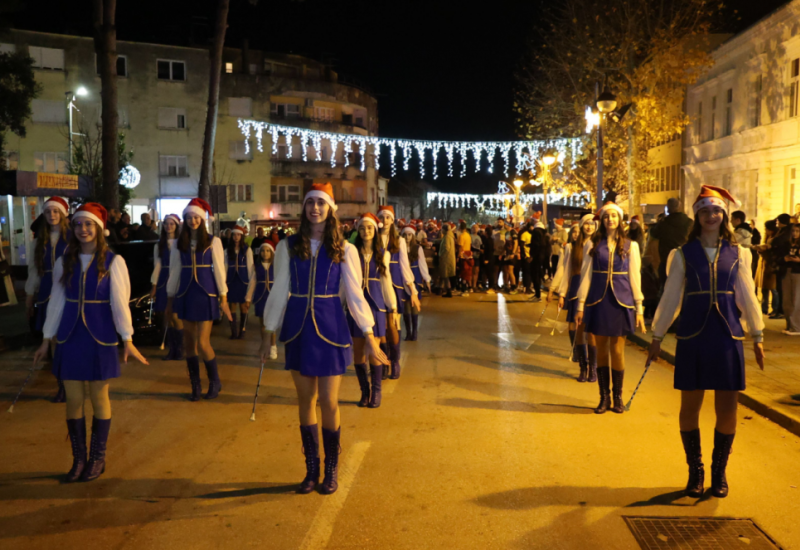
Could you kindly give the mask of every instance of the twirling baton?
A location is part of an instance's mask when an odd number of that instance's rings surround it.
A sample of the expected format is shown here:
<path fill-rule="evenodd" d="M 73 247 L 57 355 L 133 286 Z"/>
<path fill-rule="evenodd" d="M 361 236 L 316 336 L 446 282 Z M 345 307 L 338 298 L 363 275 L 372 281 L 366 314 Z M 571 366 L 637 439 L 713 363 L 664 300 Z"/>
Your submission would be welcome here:
<path fill-rule="evenodd" d="M 626 405 L 625 408 L 626 411 L 630 411 L 631 404 L 635 396 L 651 365 L 651 361 L 648 357 L 643 375 L 641 376 L 640 380 L 635 389 L 630 399 Z"/>
<path fill-rule="evenodd" d="M 149 315 L 148 324 L 152 325 L 152 318 L 153 312 L 154 302 L 151 298 L 151 302 L 149 311 Z"/>
<path fill-rule="evenodd" d="M 13 413 L 14 407 L 32 376 L 36 370 L 40 370 L 43 366 L 43 362 L 42 365 L 37 369 L 35 365 L 31 367 L 28 375 L 22 385 L 18 393 L 12 403 L 7 412 L 9 413 Z"/>
<path fill-rule="evenodd" d="M 242 327 L 242 332 L 246 331 L 246 327 L 249 314 L 249 310 L 247 313 L 245 313 L 244 321 Z"/>
<path fill-rule="evenodd" d="M 551 336 L 554 335 L 556 328 L 555 324 L 558 322 L 558 319 L 560 315 L 561 308 L 560 306 L 558 307 L 557 316 L 554 323 L 553 329 L 552 329 L 550 334 Z"/>
<path fill-rule="evenodd" d="M 261 380 L 265 364 L 262 362 L 257 385 L 252 412 L 250 417 L 250 421 L 255 422 L 255 411 L 258 397 L 259 393 L 260 385 Z"/>
<path fill-rule="evenodd" d="M 539 318 L 534 326 L 537 327 L 539 327 L 541 319 L 542 319 L 545 314 L 547 309 L 549 306 L 549 302 L 546 302 L 545 308 L 543 310 Z"/>
<path fill-rule="evenodd" d="M 164 335 L 162 339 L 162 344 L 161 342 L 160 350 L 164 350 L 165 349 L 165 345 L 166 335 L 169 327 L 168 323 L 167 326 L 165 328 Z"/>

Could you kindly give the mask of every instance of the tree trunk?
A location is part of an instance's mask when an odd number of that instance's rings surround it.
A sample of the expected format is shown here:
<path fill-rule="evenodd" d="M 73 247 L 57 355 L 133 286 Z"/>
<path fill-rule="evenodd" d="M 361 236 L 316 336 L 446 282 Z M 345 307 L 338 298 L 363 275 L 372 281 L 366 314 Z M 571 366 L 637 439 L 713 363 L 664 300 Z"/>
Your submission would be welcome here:
<path fill-rule="evenodd" d="M 199 196 L 205 200 L 209 199 L 209 187 L 214 151 L 217 120 L 219 108 L 219 99 L 222 69 L 222 58 L 227 26 L 227 20 L 230 0 L 218 0 L 214 38 L 209 50 L 210 64 L 209 85 L 207 111 L 199 186 Z"/>
<path fill-rule="evenodd" d="M 117 58 L 115 18 L 116 0 L 93 0 L 94 38 L 95 49 L 100 70 L 102 114 L 102 166 L 103 200 L 104 206 L 109 209 L 120 207 L 118 185 L 119 175 L 118 142 L 117 80 L 116 63 Z"/>

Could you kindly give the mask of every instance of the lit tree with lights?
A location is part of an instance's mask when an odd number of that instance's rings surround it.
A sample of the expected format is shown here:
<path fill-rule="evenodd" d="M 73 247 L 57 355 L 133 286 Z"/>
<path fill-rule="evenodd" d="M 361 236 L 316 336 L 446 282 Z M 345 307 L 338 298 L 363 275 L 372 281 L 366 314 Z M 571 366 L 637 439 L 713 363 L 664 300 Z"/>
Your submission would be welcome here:
<path fill-rule="evenodd" d="M 517 75 L 515 106 L 520 136 L 554 137 L 573 136 L 583 133 L 585 106 L 594 104 L 596 82 L 606 86 L 616 94 L 620 105 L 632 104 L 629 113 L 617 123 L 609 121 L 604 125 L 605 139 L 606 189 L 628 198 L 630 210 L 639 202 L 636 195 L 649 182 L 647 149 L 654 144 L 669 141 L 682 132 L 691 120 L 682 112 L 686 87 L 695 81 L 712 62 L 708 53 L 711 23 L 721 6 L 708 0 L 610 0 L 600 3 L 589 0 L 565 0 L 552 7 L 542 19 L 544 27 L 537 30 L 526 60 Z M 591 157 L 586 166 L 573 167 L 573 171 L 594 170 L 594 161 Z M 585 150 L 589 156 L 594 149 L 593 140 L 587 138 Z M 586 181 L 576 173 L 574 183 Z"/>

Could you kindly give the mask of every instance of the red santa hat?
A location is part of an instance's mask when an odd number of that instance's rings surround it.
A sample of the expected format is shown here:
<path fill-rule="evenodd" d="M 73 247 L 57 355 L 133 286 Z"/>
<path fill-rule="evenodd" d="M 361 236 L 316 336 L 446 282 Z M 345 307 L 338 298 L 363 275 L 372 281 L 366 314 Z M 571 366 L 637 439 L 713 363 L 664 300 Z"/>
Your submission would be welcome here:
<path fill-rule="evenodd" d="M 556 226 L 563 227 L 564 223 L 564 219 L 560 218 L 559 218 L 554 221 L 554 222 Z"/>
<path fill-rule="evenodd" d="M 597 214 L 590 213 L 585 215 L 580 219 L 580 224 L 578 224 L 582 227 L 585 223 L 590 222 L 596 223 L 598 219 L 596 215 Z"/>
<path fill-rule="evenodd" d="M 271 242 L 267 241 L 265 241 L 260 245 L 259 250 L 259 254 L 261 249 L 266 248 L 270 249 L 274 254 L 275 250 Z"/>
<path fill-rule="evenodd" d="M 403 227 L 405 227 L 406 223 L 406 222 L 405 218 L 400 218 L 397 222 L 398 226 Z"/>
<path fill-rule="evenodd" d="M 208 202 L 200 198 L 194 198 L 189 203 L 183 212 L 184 219 L 187 214 L 194 214 L 204 218 L 207 216 L 209 220 L 213 220 L 213 213 L 211 207 Z"/>
<path fill-rule="evenodd" d="M 237 234 L 244 235 L 248 232 L 245 228 L 238 225 L 235 225 L 231 233 L 233 234 Z"/>
<path fill-rule="evenodd" d="M 332 184 L 331 186 L 330 182 L 322 184 L 320 183 L 316 183 L 312 185 L 310 190 L 305 195 L 303 203 L 304 203 L 311 198 L 322 198 L 331 208 L 335 212 L 339 209 L 335 202 Z"/>
<path fill-rule="evenodd" d="M 61 212 L 63 216 L 68 216 L 69 207 L 66 200 L 62 198 L 57 196 L 53 196 L 46 200 L 42 208 L 46 208 L 49 206 L 54 206 Z"/>
<path fill-rule="evenodd" d="M 738 206 L 741 203 L 731 195 L 726 189 L 722 188 L 705 185 L 701 185 L 701 190 L 693 205 L 693 212 L 696 214 L 702 208 L 713 206 L 718 206 L 722 208 L 726 208 L 726 201 L 732 202 Z"/>
<path fill-rule="evenodd" d="M 638 215 L 634 215 L 630 218 L 630 222 L 631 224 L 635 223 L 641 225 L 641 219 L 639 215 L 637 214 Z"/>
<path fill-rule="evenodd" d="M 166 220 L 171 219 L 178 225 L 182 224 L 181 223 L 181 218 L 176 214 L 172 213 L 167 215 L 166 215 L 163 221 L 165 222 Z"/>
<path fill-rule="evenodd" d="M 104 236 L 108 236 L 110 234 L 106 227 L 108 216 L 106 209 L 100 203 L 89 202 L 80 206 L 73 216 L 72 220 L 75 221 L 82 218 L 87 218 L 96 223 L 103 232 Z"/>
<path fill-rule="evenodd" d="M 415 235 L 416 233 L 415 229 L 413 226 L 409 225 L 409 226 L 404 227 L 401 232 L 402 235 L 408 234 Z"/>
<path fill-rule="evenodd" d="M 621 221 L 624 216 L 624 213 L 621 207 L 616 204 L 615 202 L 611 201 L 606 201 L 601 209 L 597 213 L 600 220 L 608 212 L 612 210 L 616 211 L 618 214 Z"/>
<path fill-rule="evenodd" d="M 393 206 L 389 205 L 383 205 L 385 206 L 380 206 L 378 210 L 378 216 L 383 217 L 387 215 L 391 215 L 392 221 L 393 222 L 395 218 L 395 212 Z"/>
<path fill-rule="evenodd" d="M 384 225 L 374 214 L 370 213 L 366 213 L 358 220 L 356 224 L 356 228 L 360 228 L 363 224 L 368 223 L 374 225 L 376 229 L 382 228 Z"/>

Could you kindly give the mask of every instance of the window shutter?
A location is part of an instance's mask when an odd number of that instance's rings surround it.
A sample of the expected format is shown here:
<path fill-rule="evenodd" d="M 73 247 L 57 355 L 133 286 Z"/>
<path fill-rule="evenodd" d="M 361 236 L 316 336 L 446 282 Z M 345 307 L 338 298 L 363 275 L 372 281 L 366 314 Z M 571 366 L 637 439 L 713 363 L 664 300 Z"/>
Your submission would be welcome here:
<path fill-rule="evenodd" d="M 15 53 L 15 48 L 14 44 L 10 44 L 0 43 L 0 53 L 12 54 Z"/>
<path fill-rule="evenodd" d="M 42 67 L 47 69 L 64 70 L 64 49 L 41 48 L 42 56 Z"/>
<path fill-rule="evenodd" d="M 42 68 L 42 48 L 34 46 L 29 46 L 29 54 L 33 61 L 33 67 L 38 68 Z"/>
<path fill-rule="evenodd" d="M 249 117 L 252 116 L 252 99 L 247 97 L 237 98 L 231 97 L 229 100 L 229 116 Z"/>

